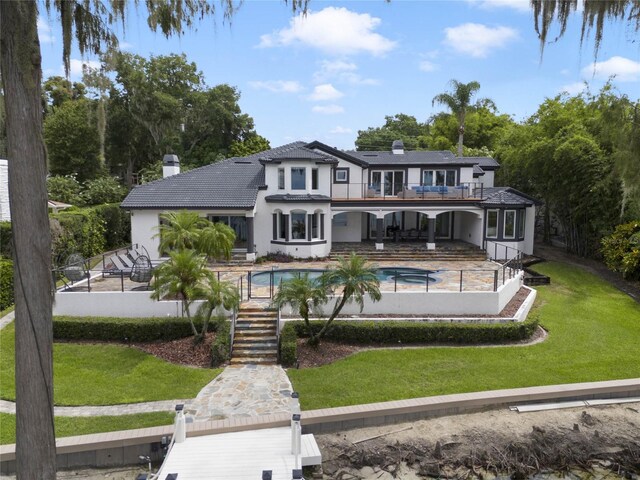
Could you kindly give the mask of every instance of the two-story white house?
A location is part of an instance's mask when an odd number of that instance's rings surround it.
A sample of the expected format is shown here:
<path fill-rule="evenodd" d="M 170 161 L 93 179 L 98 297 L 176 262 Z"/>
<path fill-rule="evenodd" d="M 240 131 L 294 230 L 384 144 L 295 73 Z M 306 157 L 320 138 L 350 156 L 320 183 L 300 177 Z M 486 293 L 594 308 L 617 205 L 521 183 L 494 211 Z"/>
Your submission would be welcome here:
<path fill-rule="evenodd" d="M 494 159 L 483 157 L 457 157 L 447 151 L 405 151 L 401 142 L 395 141 L 389 151 L 341 151 L 318 142 L 296 142 L 242 158 L 234 158 L 179 174 L 179 161 L 175 155 L 165 155 L 163 179 L 133 188 L 121 206 L 131 212 L 132 242 L 144 245 L 154 258 L 159 256 L 156 234 L 162 212 L 181 209 L 196 211 L 215 222 L 224 222 L 236 231 L 236 248 L 245 250 L 248 260 L 273 252 L 283 252 L 301 258 L 329 256 L 333 243 L 372 241 L 379 250 L 389 242 L 419 242 L 427 249 L 435 249 L 442 240 L 459 240 L 487 249 L 494 243 L 509 245 L 525 253 L 532 254 L 536 200 L 510 187 L 494 187 L 494 173 L 500 167 Z"/>

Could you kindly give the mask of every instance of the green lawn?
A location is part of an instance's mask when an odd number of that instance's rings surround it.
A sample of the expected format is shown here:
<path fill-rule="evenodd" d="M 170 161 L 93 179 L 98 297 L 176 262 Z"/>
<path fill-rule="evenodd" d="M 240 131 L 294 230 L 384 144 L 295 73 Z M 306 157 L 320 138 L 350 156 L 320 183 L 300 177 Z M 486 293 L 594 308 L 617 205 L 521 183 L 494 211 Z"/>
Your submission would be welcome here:
<path fill-rule="evenodd" d="M 193 398 L 203 387 L 220 373 L 222 369 L 199 369 L 180 366 L 168 363 L 134 348 L 108 344 L 95 345 L 91 344 L 58 343 L 54 345 L 54 401 L 56 405 L 106 405 L 186 398 Z M 14 323 L 0 331 L 0 399 L 15 400 L 14 365 Z"/>
<path fill-rule="evenodd" d="M 87 417 L 55 417 L 55 423 L 56 437 L 62 437 L 104 432 L 141 428 L 172 424 L 175 414 L 164 412 L 151 413 L 119 416 Z M 15 443 L 16 427 L 16 417 L 13 415 L 0 413 L 0 444 L 8 444 Z"/>
<path fill-rule="evenodd" d="M 640 305 L 607 283 L 581 269 L 564 264 L 550 262 L 536 265 L 536 270 L 552 277 L 552 285 L 538 287 L 538 298 L 532 314 L 539 316 L 541 324 L 549 331 L 549 338 L 543 343 L 526 347 L 479 348 L 475 347 L 366 351 L 324 367 L 287 371 L 295 389 L 299 392 L 304 410 L 435 395 L 543 385 L 640 377 Z"/>

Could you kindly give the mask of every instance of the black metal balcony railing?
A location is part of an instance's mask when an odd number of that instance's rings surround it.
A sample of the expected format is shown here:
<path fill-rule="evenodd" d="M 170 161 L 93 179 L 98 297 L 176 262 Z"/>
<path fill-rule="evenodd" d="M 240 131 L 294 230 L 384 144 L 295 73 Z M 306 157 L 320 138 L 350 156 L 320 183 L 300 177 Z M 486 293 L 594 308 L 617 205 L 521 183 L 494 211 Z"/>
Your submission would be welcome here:
<path fill-rule="evenodd" d="M 484 199 L 484 185 L 480 182 L 464 182 L 454 186 L 440 185 L 435 186 L 409 183 L 397 184 L 379 184 L 361 183 L 333 184 L 332 189 L 332 200 L 339 200 L 413 200 L 449 200 Z"/>

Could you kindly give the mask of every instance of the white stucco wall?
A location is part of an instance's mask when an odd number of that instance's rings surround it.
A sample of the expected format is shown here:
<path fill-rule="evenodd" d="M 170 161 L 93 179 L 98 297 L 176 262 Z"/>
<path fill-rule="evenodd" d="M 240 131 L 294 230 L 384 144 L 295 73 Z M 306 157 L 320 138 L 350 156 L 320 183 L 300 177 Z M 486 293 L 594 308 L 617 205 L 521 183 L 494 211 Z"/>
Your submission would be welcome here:
<path fill-rule="evenodd" d="M 483 230 L 482 231 L 483 221 L 482 217 L 469 212 L 458 212 L 455 216 L 456 232 L 458 236 L 456 238 L 471 243 L 480 247 L 482 246 Z"/>
<path fill-rule="evenodd" d="M 368 186 L 368 171 L 359 166 L 345 160 L 334 157 L 338 162 L 335 168 L 349 168 L 349 184 L 337 183 L 333 183 L 333 178 L 331 178 L 332 184 L 332 198 L 362 198 Z"/>
<path fill-rule="evenodd" d="M 363 215 L 359 212 L 350 212 L 341 215 L 346 215 L 347 221 L 347 226 L 332 226 L 330 227 L 332 231 L 331 236 L 333 242 L 361 242 L 362 220 Z"/>
<path fill-rule="evenodd" d="M 494 171 L 485 171 L 485 174 L 478 179 L 479 181 L 483 183 L 485 187 L 494 187 L 495 173 Z"/>
<path fill-rule="evenodd" d="M 159 239 L 153 237 L 158 233 L 159 215 L 164 211 L 160 210 L 131 210 L 131 236 L 132 244 L 136 244 L 143 245 L 149 253 L 151 260 L 155 260 L 160 257 L 158 249 L 159 243 Z"/>
<path fill-rule="evenodd" d="M 407 177 L 408 178 L 404 181 L 410 186 L 408 187 L 420 185 L 422 184 L 421 174 L 420 176 L 421 169 L 419 168 L 408 168 Z"/>
<path fill-rule="evenodd" d="M 478 182 L 479 180 L 474 178 L 473 175 L 473 167 L 461 167 L 460 170 L 460 177 L 458 180 L 459 183 L 469 183 Z"/>
<path fill-rule="evenodd" d="M 536 207 L 532 206 L 525 209 L 526 213 L 525 226 L 525 239 L 522 243 L 521 250 L 525 253 L 531 255 L 533 254 L 534 241 L 535 233 L 535 225 Z"/>
<path fill-rule="evenodd" d="M 0 221 L 11 221 L 10 210 L 9 198 L 8 171 L 8 160 L 0 159 Z"/>

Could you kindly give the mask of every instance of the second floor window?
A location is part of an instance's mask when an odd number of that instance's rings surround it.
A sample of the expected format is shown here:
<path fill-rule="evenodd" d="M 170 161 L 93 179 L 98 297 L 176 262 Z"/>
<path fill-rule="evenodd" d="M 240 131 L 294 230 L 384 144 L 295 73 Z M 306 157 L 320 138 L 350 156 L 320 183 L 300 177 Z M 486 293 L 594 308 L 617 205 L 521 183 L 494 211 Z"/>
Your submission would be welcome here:
<path fill-rule="evenodd" d="M 456 186 L 456 170 L 423 170 L 423 185 L 428 186 Z"/>
<path fill-rule="evenodd" d="M 311 186 L 312 190 L 316 190 L 319 188 L 318 183 L 318 169 L 314 167 L 311 171 L 311 181 L 312 185 Z"/>
<path fill-rule="evenodd" d="M 278 189 L 283 190 L 285 189 L 285 172 L 284 168 L 278 168 Z"/>
<path fill-rule="evenodd" d="M 306 169 L 302 167 L 303 168 L 291 168 L 291 190 L 306 190 Z"/>

